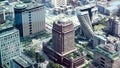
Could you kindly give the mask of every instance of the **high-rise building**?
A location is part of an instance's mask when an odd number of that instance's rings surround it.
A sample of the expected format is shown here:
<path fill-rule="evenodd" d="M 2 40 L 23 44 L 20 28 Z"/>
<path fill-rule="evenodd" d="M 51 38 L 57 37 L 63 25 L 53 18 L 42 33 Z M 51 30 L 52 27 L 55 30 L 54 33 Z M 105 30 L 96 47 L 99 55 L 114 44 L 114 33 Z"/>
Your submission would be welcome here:
<path fill-rule="evenodd" d="M 92 25 L 90 20 L 89 15 L 87 11 L 83 11 L 85 12 L 78 12 L 77 16 L 79 21 L 81 25 L 80 28 L 81 26 L 82 33 L 85 37 L 89 39 L 93 37 L 94 35 L 93 28 L 92 30 Z"/>
<path fill-rule="evenodd" d="M 120 66 L 120 58 L 119 54 L 120 48 L 120 42 L 119 41 L 115 41 L 112 43 L 110 42 L 106 44 L 101 44 L 98 46 L 96 48 L 94 52 L 94 56 L 93 61 L 90 67 L 91 68 L 119 68 Z"/>
<path fill-rule="evenodd" d="M 52 0 L 51 3 L 54 7 L 59 7 L 64 5 L 65 7 L 68 3 L 68 0 Z"/>
<path fill-rule="evenodd" d="M 0 7 L 0 24 L 4 23 L 5 21 L 5 12 L 4 8 Z"/>
<path fill-rule="evenodd" d="M 74 39 L 74 27 L 72 22 L 67 20 L 68 19 L 62 19 L 58 21 L 53 24 L 53 30 L 52 28 L 53 35 L 53 39 L 52 37 L 54 49 L 55 50 L 61 54 L 69 53 L 69 51 L 73 51 L 75 48 L 74 44 L 75 46 Z"/>
<path fill-rule="evenodd" d="M 120 23 L 119 18 L 115 17 L 116 18 L 110 18 L 107 22 L 107 29 L 109 34 L 113 35 L 120 36 L 120 30 L 119 32 L 120 27 Z"/>
<path fill-rule="evenodd" d="M 98 10 L 96 6 L 96 4 L 92 3 L 88 4 L 85 5 L 81 6 L 80 7 L 80 11 L 83 12 L 87 11 L 90 19 L 91 21 L 95 19 L 93 18 L 98 15 L 95 15 L 99 13 L 97 13 L 98 11 Z"/>
<path fill-rule="evenodd" d="M 74 37 L 74 29 L 72 21 L 71 21 L 68 19 L 63 17 L 58 20 L 54 22 L 52 32 L 53 35 L 51 36 L 53 36 L 51 41 L 46 42 L 48 43 L 43 43 L 43 50 L 47 55 L 50 59 L 54 60 L 54 61 L 64 65 L 69 68 L 74 68 L 83 64 L 84 64 L 85 60 L 85 56 L 86 56 L 84 53 L 80 52 L 78 52 L 76 46 L 75 48 Z M 76 57 L 73 58 L 73 56 L 69 56 L 72 54 L 77 54 Z"/>
<path fill-rule="evenodd" d="M 20 36 L 23 37 L 24 37 L 35 34 L 45 29 L 45 16 L 44 5 L 37 3 L 27 3 L 29 4 L 19 3 L 21 4 L 16 4 L 15 7 L 15 24 L 14 22 L 15 27 L 19 29 L 20 31 Z"/>
<path fill-rule="evenodd" d="M 15 57 L 20 55 L 20 43 L 19 32 L 16 28 L 15 30 L 12 26 L 12 28 L 8 28 L 4 30 L 0 30 L 0 64 L 2 67 L 7 64 L 8 64 L 11 59 Z"/>
<path fill-rule="evenodd" d="M 20 55 L 20 41 L 19 30 L 15 29 L 13 26 L 13 21 L 8 19 L 8 18 L 6 18 L 4 23 L 0 24 L 0 68 L 3 67 L 4 68 L 4 66 L 9 65 L 10 60 L 15 57 Z M 7 11 L 5 15 L 4 13 L 6 12 L 3 12 L 3 15 L 1 12 L 2 16 L 1 14 L 2 18 L 1 19 L 3 19 L 3 17 L 7 17 L 5 16 L 9 17 L 9 15 L 7 15 Z M 1 9 L 0 11 L 2 11 Z"/>

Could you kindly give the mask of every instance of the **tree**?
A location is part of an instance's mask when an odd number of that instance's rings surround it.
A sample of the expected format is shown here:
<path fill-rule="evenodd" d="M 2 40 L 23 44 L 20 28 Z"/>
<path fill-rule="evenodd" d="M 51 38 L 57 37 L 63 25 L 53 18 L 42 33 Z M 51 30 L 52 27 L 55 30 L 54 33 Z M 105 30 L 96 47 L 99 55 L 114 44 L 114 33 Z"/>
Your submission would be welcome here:
<path fill-rule="evenodd" d="M 30 49 L 24 49 L 24 54 L 30 57 L 31 58 L 35 58 L 36 53 L 35 55 L 35 49 L 33 48 Z"/>
<path fill-rule="evenodd" d="M 61 65 L 50 61 L 48 65 L 47 64 L 47 68 L 62 68 L 62 66 Z"/>
<path fill-rule="evenodd" d="M 45 60 L 44 56 L 43 55 L 39 55 L 39 59 L 38 57 L 39 62 L 44 62 Z"/>
<path fill-rule="evenodd" d="M 89 68 L 89 64 L 87 64 L 82 68 Z"/>

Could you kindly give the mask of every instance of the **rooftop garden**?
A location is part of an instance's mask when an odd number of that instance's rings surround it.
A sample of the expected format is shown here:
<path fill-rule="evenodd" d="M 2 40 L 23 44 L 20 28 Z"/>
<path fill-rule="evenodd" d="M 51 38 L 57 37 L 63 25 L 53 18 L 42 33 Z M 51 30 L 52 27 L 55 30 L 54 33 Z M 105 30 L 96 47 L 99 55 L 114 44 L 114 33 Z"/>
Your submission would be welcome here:
<path fill-rule="evenodd" d="M 51 61 L 50 61 L 48 65 L 47 64 L 47 68 L 64 68 L 59 64 L 55 63 Z"/>
<path fill-rule="evenodd" d="M 118 52 L 114 53 L 109 52 L 103 48 L 101 47 L 96 47 L 95 51 L 101 53 L 107 57 L 111 59 L 115 58 L 120 55 L 119 54 Z"/>
<path fill-rule="evenodd" d="M 80 52 L 75 52 L 71 53 L 67 56 L 72 59 L 73 57 L 73 59 L 78 57 L 79 55 L 80 57 Z"/>

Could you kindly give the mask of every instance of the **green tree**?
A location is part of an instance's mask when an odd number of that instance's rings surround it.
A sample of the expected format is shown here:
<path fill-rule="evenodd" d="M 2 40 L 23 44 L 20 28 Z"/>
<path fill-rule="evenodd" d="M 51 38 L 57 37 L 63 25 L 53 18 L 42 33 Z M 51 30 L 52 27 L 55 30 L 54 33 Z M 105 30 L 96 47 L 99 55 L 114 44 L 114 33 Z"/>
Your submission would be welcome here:
<path fill-rule="evenodd" d="M 45 60 L 44 56 L 43 55 L 39 55 L 39 59 L 38 57 L 39 62 L 44 62 Z"/>
<path fill-rule="evenodd" d="M 24 54 L 30 57 L 31 58 L 35 58 L 36 53 L 35 55 L 35 49 L 33 48 L 30 49 L 24 49 Z"/>
<path fill-rule="evenodd" d="M 89 68 L 89 64 L 87 64 L 82 68 Z"/>
<path fill-rule="evenodd" d="M 49 65 L 48 63 L 47 68 L 61 68 L 63 67 L 59 64 L 53 62 L 49 62 Z"/>

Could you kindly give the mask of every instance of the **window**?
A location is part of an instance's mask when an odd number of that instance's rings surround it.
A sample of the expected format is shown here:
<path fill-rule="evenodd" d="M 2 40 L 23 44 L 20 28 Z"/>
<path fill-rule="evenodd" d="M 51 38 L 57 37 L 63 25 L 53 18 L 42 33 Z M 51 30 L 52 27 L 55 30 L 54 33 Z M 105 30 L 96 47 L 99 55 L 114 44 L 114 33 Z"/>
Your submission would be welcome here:
<path fill-rule="evenodd" d="M 32 22 L 29 22 L 30 26 Z"/>
<path fill-rule="evenodd" d="M 103 61 L 100 62 L 103 64 L 105 64 L 105 62 Z"/>
<path fill-rule="evenodd" d="M 29 12 L 28 16 L 31 17 L 31 12 Z"/>
<path fill-rule="evenodd" d="M 100 67 L 104 68 L 104 65 L 102 64 L 100 64 Z"/>
<path fill-rule="evenodd" d="M 31 17 L 29 17 L 29 22 L 31 22 Z"/>
<path fill-rule="evenodd" d="M 29 33 L 32 34 L 32 32 Z"/>
<path fill-rule="evenodd" d="M 101 57 L 102 58 L 100 59 L 105 61 L 105 59 Z"/>

